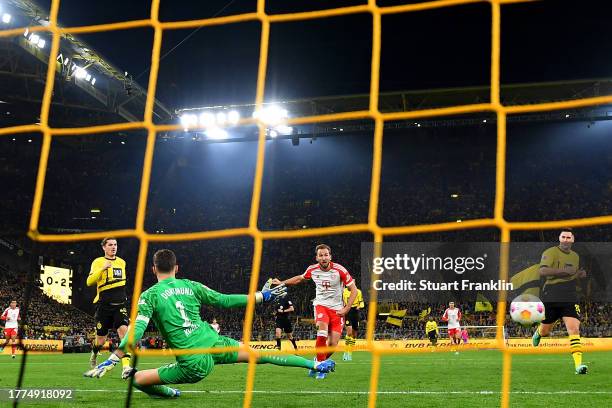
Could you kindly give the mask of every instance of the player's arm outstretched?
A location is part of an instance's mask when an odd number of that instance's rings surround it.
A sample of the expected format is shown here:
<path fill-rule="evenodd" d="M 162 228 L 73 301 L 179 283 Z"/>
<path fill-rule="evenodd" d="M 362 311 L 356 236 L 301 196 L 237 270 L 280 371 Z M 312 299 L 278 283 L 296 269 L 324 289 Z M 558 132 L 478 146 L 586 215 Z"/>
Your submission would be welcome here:
<path fill-rule="evenodd" d="M 246 306 L 249 296 L 240 294 L 232 295 L 223 294 L 215 291 L 199 283 L 196 283 L 197 293 L 196 295 L 203 304 L 226 308 Z M 155 297 L 149 296 L 146 290 L 141 296 L 138 303 L 138 312 L 135 324 L 133 344 L 137 344 L 141 339 L 155 310 Z M 117 349 L 111 354 L 109 358 L 94 368 L 84 373 L 85 377 L 101 378 L 116 365 L 125 354 L 128 347 L 128 343 L 130 328 L 128 328 L 128 333 L 122 340 Z M 274 302 L 286 296 L 287 290 L 285 285 L 280 285 L 273 288 L 265 287 L 262 290 L 255 293 L 255 303 Z M 130 377 L 130 372 L 127 372 L 122 376 L 124 379 Z"/>
<path fill-rule="evenodd" d="M 274 285 L 283 285 L 290 286 L 297 285 L 305 281 L 307 279 L 302 275 L 297 275 L 284 281 L 280 281 L 279 279 L 275 278 L 268 282 L 270 282 Z"/>

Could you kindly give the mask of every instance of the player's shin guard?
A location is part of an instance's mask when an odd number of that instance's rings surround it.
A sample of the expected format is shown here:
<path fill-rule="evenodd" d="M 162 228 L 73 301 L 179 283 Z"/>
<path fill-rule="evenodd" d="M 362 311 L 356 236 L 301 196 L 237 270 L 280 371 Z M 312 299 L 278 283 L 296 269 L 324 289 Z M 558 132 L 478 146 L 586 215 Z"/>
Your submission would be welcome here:
<path fill-rule="evenodd" d="M 306 359 L 300 356 L 292 355 L 279 355 L 277 352 L 276 354 L 266 355 L 261 355 L 257 361 L 258 364 L 271 364 L 280 366 L 299 367 L 303 368 L 314 369 L 316 365 L 315 361 Z"/>
<path fill-rule="evenodd" d="M 316 346 L 317 348 L 321 347 L 325 347 L 327 346 L 328 334 L 326 330 L 319 330 L 317 333 Z M 327 359 L 327 353 L 322 352 L 318 351 L 320 352 L 317 352 L 317 361 L 323 361 Z"/>
<path fill-rule="evenodd" d="M 158 396 L 168 398 L 177 397 L 177 390 L 164 385 L 155 385 L 143 386 L 139 385 L 135 380 L 133 383 L 134 387 L 143 392 L 150 395 Z"/>
<path fill-rule="evenodd" d="M 575 365 L 576 370 L 582 363 L 582 348 L 580 335 L 569 335 L 570 344 L 570 348 Z"/>
<path fill-rule="evenodd" d="M 280 338 L 276 338 L 276 348 L 279 350 L 281 350 L 281 340 Z"/>

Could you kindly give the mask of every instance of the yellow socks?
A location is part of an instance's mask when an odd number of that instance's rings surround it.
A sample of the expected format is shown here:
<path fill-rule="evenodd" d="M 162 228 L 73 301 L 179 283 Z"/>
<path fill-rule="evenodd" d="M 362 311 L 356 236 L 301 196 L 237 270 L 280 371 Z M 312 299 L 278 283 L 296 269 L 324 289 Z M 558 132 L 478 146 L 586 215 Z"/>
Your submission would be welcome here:
<path fill-rule="evenodd" d="M 569 335 L 570 344 L 570 348 L 575 365 L 577 369 L 582 363 L 582 348 L 580 335 Z"/>
<path fill-rule="evenodd" d="M 123 369 L 130 366 L 131 356 L 129 353 L 126 353 L 121 359 Z"/>

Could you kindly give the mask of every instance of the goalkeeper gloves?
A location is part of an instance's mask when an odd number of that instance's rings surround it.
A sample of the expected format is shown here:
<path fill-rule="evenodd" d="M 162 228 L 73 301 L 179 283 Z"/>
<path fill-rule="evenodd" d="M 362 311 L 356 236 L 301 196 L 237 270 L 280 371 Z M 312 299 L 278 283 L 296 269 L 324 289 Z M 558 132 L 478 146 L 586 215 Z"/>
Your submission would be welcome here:
<path fill-rule="evenodd" d="M 281 284 L 271 289 L 271 280 L 269 279 L 263 287 L 261 291 L 256 292 L 256 303 L 277 302 L 283 298 L 287 295 L 287 289 L 285 284 Z"/>
<path fill-rule="evenodd" d="M 106 360 L 98 365 L 94 368 L 84 373 L 85 377 L 95 378 L 99 378 L 103 377 L 106 373 L 114 368 L 114 366 L 121 360 L 115 354 L 111 354 L 111 356 Z"/>

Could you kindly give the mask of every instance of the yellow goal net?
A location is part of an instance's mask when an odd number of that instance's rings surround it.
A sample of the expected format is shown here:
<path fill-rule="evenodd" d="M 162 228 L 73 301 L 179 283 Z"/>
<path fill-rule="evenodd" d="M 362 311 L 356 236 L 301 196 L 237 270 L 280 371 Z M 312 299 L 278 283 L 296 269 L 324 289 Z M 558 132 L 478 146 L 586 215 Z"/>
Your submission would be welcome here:
<path fill-rule="evenodd" d="M 382 243 L 385 236 L 424 233 L 486 227 L 497 227 L 501 233 L 501 242 L 509 243 L 511 231 L 612 224 L 612 216 L 541 222 L 507 222 L 504 216 L 506 153 L 506 119 L 507 115 L 584 107 L 612 103 L 612 95 L 550 103 L 504 106 L 500 98 L 500 59 L 501 9 L 504 4 L 525 2 L 530 0 L 444 0 L 385 7 L 378 6 L 375 0 L 369 0 L 363 5 L 297 13 L 269 14 L 265 13 L 265 0 L 258 0 L 256 12 L 198 20 L 166 22 L 159 21 L 160 0 L 152 0 L 150 19 L 77 27 L 59 27 L 57 21 L 60 0 L 52 0 L 49 25 L 28 27 L 31 32 L 44 31 L 53 35 L 49 61 L 56 61 L 62 36 L 134 28 L 150 27 L 155 29 L 144 117 L 142 121 L 80 128 L 53 128 L 49 126 L 49 116 L 57 64 L 48 64 L 39 124 L 0 128 L 0 136 L 19 133 L 38 132 L 43 134 L 42 146 L 28 235 L 34 240 L 44 242 L 67 242 L 100 239 L 106 236 L 137 238 L 140 242 L 130 319 L 135 320 L 149 243 L 249 236 L 255 241 L 249 290 L 250 295 L 244 323 L 242 348 L 250 353 L 243 407 L 251 407 L 255 374 L 255 352 L 249 349 L 254 311 L 254 295 L 259 279 L 263 241 L 269 239 L 287 239 L 359 232 L 372 233 L 375 243 Z M 248 227 L 222 230 L 171 234 L 148 234 L 144 227 L 156 135 L 160 132 L 180 130 L 182 125 L 157 125 L 152 121 L 162 41 L 164 31 L 251 21 L 258 21 L 261 25 L 260 51 L 255 104 L 257 110 L 262 108 L 269 46 L 270 26 L 275 23 L 348 15 L 368 12 L 372 19 L 373 32 L 369 110 L 293 118 L 287 124 L 303 124 L 361 119 L 372 119 L 375 124 L 368 223 L 285 231 L 261 231 L 257 224 L 262 186 L 266 134 L 265 124 L 250 118 L 241 120 L 239 124 L 257 124 L 259 131 L 256 167 Z M 494 214 L 493 218 L 425 225 L 380 227 L 377 220 L 379 198 L 384 122 L 388 121 L 468 114 L 478 112 L 494 112 L 497 119 L 496 181 Z M 441 108 L 389 113 L 379 111 L 379 88 L 382 16 L 387 15 L 463 5 L 473 3 L 489 3 L 491 8 L 491 65 L 489 102 Z M 147 130 L 147 139 L 136 221 L 133 229 L 77 234 L 39 234 L 39 219 L 52 138 L 120 131 Z M 512 355 L 519 353 L 567 353 L 565 348 L 509 349 L 504 342 L 502 330 L 506 313 L 506 302 L 502 294 L 497 306 L 497 349 L 504 355 L 500 406 L 509 407 Z M 392 353 L 423 352 L 423 349 L 383 349 L 374 342 L 374 330 L 377 311 L 376 291 L 371 291 L 366 338 L 368 351 L 372 356 L 368 406 L 374 408 L 377 402 L 377 393 L 382 355 Z M 500 279 L 508 280 L 508 252 L 502 252 Z M 0 38 L 21 35 L 26 27 L 0 31 Z M 189 354 L 214 351 L 210 349 L 186 350 Z M 137 355 L 151 355 L 155 350 L 138 351 Z M 593 349 L 612 350 L 608 345 Z M 230 349 L 215 349 L 214 352 L 224 352 Z"/>

